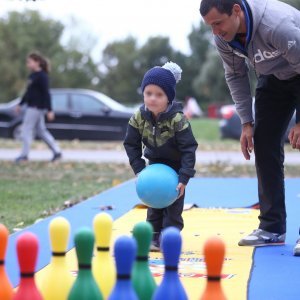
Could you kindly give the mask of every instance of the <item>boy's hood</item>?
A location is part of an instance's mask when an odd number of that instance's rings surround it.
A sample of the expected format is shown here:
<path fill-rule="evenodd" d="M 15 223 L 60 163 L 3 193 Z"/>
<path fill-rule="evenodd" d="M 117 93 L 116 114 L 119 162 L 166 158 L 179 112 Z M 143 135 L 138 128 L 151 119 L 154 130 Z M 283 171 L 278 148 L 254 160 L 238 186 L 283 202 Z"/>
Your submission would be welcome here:
<path fill-rule="evenodd" d="M 183 107 L 181 103 L 177 102 L 174 100 L 168 107 L 166 111 L 160 114 L 157 120 L 157 121 L 161 121 L 167 119 L 168 119 L 178 113 L 183 113 Z M 148 120 L 152 121 L 153 119 L 151 111 L 148 110 L 145 106 L 145 104 L 143 104 L 140 108 L 141 113 L 143 117 L 144 117 Z"/>

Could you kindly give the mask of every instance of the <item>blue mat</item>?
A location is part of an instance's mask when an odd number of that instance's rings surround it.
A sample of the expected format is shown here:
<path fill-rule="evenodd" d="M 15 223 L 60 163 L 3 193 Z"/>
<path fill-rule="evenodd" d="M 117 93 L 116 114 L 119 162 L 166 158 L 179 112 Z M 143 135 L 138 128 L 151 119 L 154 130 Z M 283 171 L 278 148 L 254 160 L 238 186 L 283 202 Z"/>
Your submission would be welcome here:
<path fill-rule="evenodd" d="M 292 257 L 292 249 L 298 236 L 298 228 L 300 224 L 300 179 L 286 179 L 286 191 L 288 218 L 288 225 L 287 245 L 278 247 L 268 247 L 257 249 L 254 253 L 253 268 L 248 288 L 249 299 L 259 300 L 264 299 L 270 300 L 274 299 L 299 299 L 298 287 L 300 280 L 300 258 Z M 132 180 L 106 191 L 83 202 L 29 227 L 25 230 L 11 235 L 9 241 L 8 253 L 6 261 L 9 277 L 15 287 L 19 281 L 19 273 L 16 256 L 15 241 L 20 234 L 27 230 L 37 234 L 41 245 L 37 268 L 39 270 L 48 264 L 51 256 L 48 237 L 48 226 L 51 219 L 59 215 L 63 216 L 68 219 L 71 225 L 71 237 L 80 226 L 92 226 L 93 217 L 100 212 L 102 207 L 112 206 L 112 210 L 107 211 L 115 219 L 120 217 L 134 207 L 139 201 L 135 192 L 135 182 Z M 257 191 L 257 180 L 248 178 L 239 179 L 235 178 L 197 178 L 191 180 L 186 191 L 186 203 L 193 203 L 200 207 L 208 208 L 213 207 L 233 208 L 238 207 L 249 207 L 258 202 Z M 68 249 L 73 247 L 72 237 Z"/>
<path fill-rule="evenodd" d="M 299 287 L 300 283 L 300 257 L 294 257 L 292 253 L 295 242 L 299 236 L 300 216 L 300 179 L 286 179 L 286 196 L 287 218 L 287 234 L 286 245 L 282 246 L 257 248 L 254 254 L 253 268 L 248 291 L 249 295 L 249 299 L 262 300 L 260 299 L 275 300 L 281 300 L 285 299 L 289 300 L 300 299 Z"/>
<path fill-rule="evenodd" d="M 38 260 L 36 270 L 40 270 L 49 263 L 51 256 L 50 246 L 48 234 L 48 229 L 49 223 L 54 217 L 61 216 L 65 217 L 70 222 L 71 228 L 71 236 L 68 248 L 69 251 L 74 246 L 72 237 L 79 227 L 85 226 L 92 227 L 92 222 L 95 215 L 101 212 L 101 207 L 112 206 L 113 210 L 105 211 L 108 213 L 115 219 L 123 215 L 137 204 L 138 200 L 134 192 L 134 181 L 130 181 L 108 190 L 87 200 L 43 220 L 19 232 L 10 235 L 8 246 L 6 261 L 6 267 L 8 275 L 14 287 L 19 284 L 19 269 L 17 259 L 15 246 L 17 237 L 24 232 L 29 231 L 37 235 L 39 240 L 40 246 Z"/>

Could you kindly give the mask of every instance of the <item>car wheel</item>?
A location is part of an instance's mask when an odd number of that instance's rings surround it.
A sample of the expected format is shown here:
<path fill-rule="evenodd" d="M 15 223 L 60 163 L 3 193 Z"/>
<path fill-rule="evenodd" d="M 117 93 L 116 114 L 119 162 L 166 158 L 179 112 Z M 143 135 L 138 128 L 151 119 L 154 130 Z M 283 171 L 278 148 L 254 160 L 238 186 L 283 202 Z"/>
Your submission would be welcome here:
<path fill-rule="evenodd" d="M 19 124 L 15 126 L 13 130 L 12 135 L 14 139 L 19 141 L 21 140 L 21 136 L 22 124 Z"/>

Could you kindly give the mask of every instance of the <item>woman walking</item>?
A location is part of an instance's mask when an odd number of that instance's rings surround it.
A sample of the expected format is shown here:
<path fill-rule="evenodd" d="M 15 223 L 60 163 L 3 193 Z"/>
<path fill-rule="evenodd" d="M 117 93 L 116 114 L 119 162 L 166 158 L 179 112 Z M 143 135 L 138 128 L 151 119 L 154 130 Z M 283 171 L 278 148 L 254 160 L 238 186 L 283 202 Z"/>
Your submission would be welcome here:
<path fill-rule="evenodd" d="M 45 123 L 45 114 L 46 114 L 48 121 L 53 121 L 55 117 L 51 105 L 51 99 L 49 91 L 49 81 L 48 76 L 49 68 L 49 64 L 46 58 L 37 53 L 31 53 L 27 58 L 27 67 L 30 71 L 27 89 L 20 103 L 16 108 L 16 112 L 19 113 L 22 105 L 27 105 L 23 121 L 22 130 L 22 135 L 23 147 L 20 156 L 16 159 L 16 163 L 28 160 L 28 156 L 33 138 L 36 136 L 43 140 L 53 152 L 52 162 L 61 158 L 61 150 L 50 133 L 47 129 Z"/>

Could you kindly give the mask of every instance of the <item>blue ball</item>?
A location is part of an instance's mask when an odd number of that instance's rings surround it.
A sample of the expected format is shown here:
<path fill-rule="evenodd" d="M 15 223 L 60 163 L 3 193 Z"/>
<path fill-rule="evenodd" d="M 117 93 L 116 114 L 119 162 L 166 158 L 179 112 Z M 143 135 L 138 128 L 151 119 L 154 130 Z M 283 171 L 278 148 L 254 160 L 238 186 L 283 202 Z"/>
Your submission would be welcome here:
<path fill-rule="evenodd" d="M 178 192 L 176 188 L 178 184 L 178 174 L 170 167 L 166 165 L 162 164 L 153 164 L 148 166 L 139 174 L 136 185 L 136 189 L 138 196 L 143 203 L 151 208 L 155 208 L 159 209 L 167 207 L 174 203 L 178 196 Z"/>

